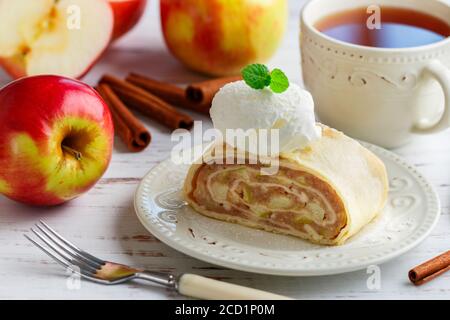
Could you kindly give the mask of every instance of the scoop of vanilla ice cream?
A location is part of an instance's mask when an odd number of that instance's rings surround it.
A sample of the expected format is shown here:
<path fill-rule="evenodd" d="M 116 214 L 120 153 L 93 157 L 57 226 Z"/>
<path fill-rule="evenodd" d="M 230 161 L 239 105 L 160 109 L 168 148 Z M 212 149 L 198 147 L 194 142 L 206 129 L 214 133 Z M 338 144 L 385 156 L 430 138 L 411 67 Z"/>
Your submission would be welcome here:
<path fill-rule="evenodd" d="M 316 124 L 314 112 L 314 103 L 311 94 L 292 83 L 287 90 L 280 94 L 272 92 L 269 88 L 258 90 L 252 89 L 242 80 L 225 85 L 214 97 L 210 113 L 214 126 L 226 138 L 226 129 L 279 129 L 279 152 L 289 152 L 303 148 L 312 141 L 321 137 L 321 130 Z M 232 145 L 232 141 L 226 141 Z"/>

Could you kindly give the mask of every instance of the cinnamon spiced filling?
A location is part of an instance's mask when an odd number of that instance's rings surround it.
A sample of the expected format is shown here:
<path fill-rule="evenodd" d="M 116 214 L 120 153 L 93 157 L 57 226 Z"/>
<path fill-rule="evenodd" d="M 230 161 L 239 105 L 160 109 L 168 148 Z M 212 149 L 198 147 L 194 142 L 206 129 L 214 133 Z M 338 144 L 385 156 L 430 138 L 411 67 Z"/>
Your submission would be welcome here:
<path fill-rule="evenodd" d="M 188 196 L 196 203 L 200 204 L 206 210 L 231 217 L 239 218 L 265 225 L 305 234 L 307 238 L 335 239 L 347 224 L 347 220 L 343 203 L 329 184 L 306 172 L 292 169 L 287 167 L 281 167 L 276 175 L 262 175 L 260 171 L 261 165 L 232 165 L 204 164 L 197 171 L 192 183 L 192 191 Z"/>

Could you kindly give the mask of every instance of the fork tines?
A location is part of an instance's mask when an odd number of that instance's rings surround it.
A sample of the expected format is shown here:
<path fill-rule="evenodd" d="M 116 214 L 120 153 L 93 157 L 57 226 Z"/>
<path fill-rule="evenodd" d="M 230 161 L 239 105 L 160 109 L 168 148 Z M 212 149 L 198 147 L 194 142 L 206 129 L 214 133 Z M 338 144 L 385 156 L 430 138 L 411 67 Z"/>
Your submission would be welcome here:
<path fill-rule="evenodd" d="M 97 278 L 96 273 L 104 266 L 106 262 L 93 256 L 77 247 L 59 234 L 44 222 L 39 220 L 39 223 L 35 224 L 36 229 L 32 228 L 30 229 L 43 243 L 43 245 L 25 234 L 24 235 L 28 240 L 62 266 L 81 276 L 97 282 L 107 282 Z"/>

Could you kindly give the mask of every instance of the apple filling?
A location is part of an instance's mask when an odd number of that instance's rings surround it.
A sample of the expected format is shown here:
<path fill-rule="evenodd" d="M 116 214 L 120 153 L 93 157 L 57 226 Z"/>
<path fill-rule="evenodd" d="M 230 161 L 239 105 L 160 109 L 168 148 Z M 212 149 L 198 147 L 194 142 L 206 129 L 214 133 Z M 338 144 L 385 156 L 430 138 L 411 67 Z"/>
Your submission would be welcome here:
<path fill-rule="evenodd" d="M 188 197 L 205 211 L 214 213 L 214 217 L 233 222 L 246 221 L 245 224 L 273 231 L 280 229 L 290 234 L 300 235 L 304 238 L 316 240 L 320 239 L 331 240 L 337 237 L 342 229 L 346 226 L 347 222 L 343 203 L 334 190 L 325 182 L 307 172 L 281 167 L 276 175 L 261 175 L 260 165 L 232 165 L 204 164 L 198 170 L 192 182 L 192 190 Z"/>

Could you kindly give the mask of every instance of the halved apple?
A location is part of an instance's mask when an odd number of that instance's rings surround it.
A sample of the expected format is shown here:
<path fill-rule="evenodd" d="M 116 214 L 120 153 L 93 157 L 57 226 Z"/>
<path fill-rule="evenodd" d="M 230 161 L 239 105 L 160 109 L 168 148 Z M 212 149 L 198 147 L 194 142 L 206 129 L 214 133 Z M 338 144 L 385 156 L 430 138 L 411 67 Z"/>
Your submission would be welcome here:
<path fill-rule="evenodd" d="M 140 20 L 145 10 L 147 4 L 147 0 L 108 0 L 113 10 L 114 16 L 114 25 L 113 40 L 117 39 L 129 32 Z"/>
<path fill-rule="evenodd" d="M 107 1 L 100 0 L 2 0 L 0 4 L 0 63 L 10 75 L 16 78 L 33 75 L 44 74 L 53 74 L 75 78 L 80 78 L 91 68 L 107 47 L 110 42 L 114 25 L 113 11 Z"/>

